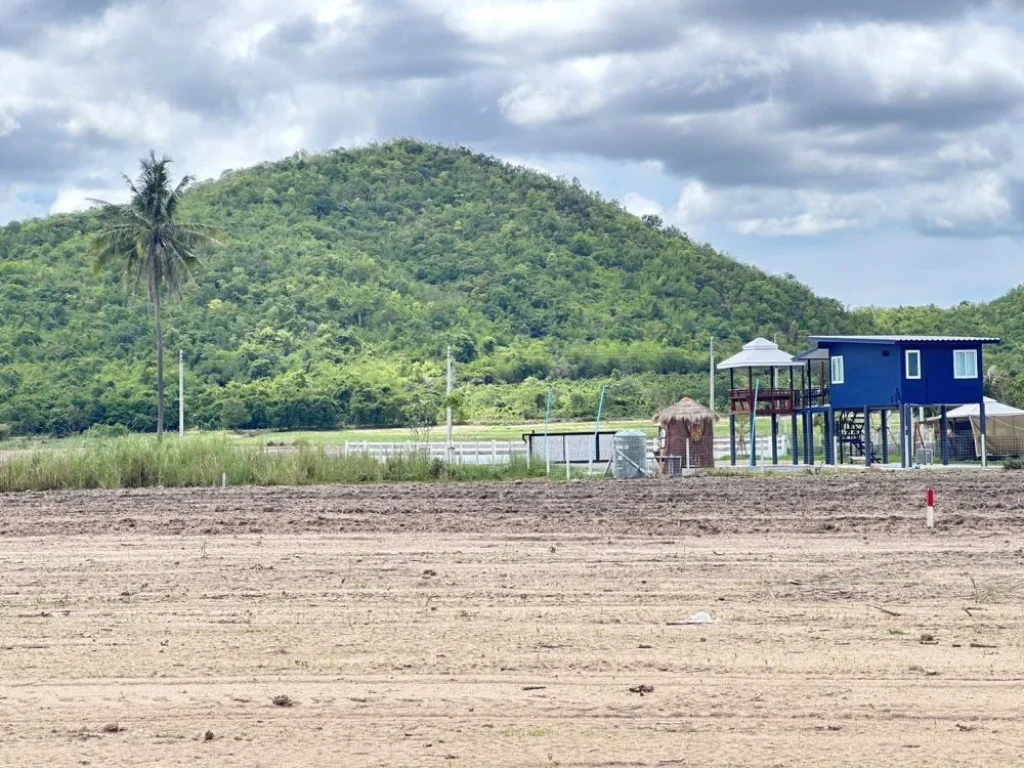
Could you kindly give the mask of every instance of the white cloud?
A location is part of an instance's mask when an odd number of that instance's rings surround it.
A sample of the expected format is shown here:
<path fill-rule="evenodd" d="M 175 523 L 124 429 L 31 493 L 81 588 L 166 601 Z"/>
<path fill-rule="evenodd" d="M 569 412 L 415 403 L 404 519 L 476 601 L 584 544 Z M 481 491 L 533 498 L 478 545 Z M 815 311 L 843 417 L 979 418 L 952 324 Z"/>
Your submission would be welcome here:
<path fill-rule="evenodd" d="M 910 235 L 991 238 L 1024 232 L 1024 14 L 1019 3 L 976 3 L 982 10 L 966 10 L 960 0 L 837 3 L 737 0 L 553 0 L 541 3 L 512 0 L 250 0 L 149 2 L 19 0 L 0 7 L 0 221 L 38 211 L 76 209 L 91 195 L 109 196 L 149 149 L 174 157 L 177 171 L 203 177 L 292 153 L 408 136 L 473 146 L 557 176 L 575 177 L 638 213 L 654 213 L 692 233 L 734 235 L 778 254 L 781 243 L 868 236 L 884 230 Z M 798 262 L 782 270 L 802 273 Z"/>
<path fill-rule="evenodd" d="M 665 213 L 663 206 L 656 201 L 646 197 L 638 192 L 629 192 L 622 198 L 622 205 L 630 212 L 638 216 L 650 214 L 661 216 Z"/>

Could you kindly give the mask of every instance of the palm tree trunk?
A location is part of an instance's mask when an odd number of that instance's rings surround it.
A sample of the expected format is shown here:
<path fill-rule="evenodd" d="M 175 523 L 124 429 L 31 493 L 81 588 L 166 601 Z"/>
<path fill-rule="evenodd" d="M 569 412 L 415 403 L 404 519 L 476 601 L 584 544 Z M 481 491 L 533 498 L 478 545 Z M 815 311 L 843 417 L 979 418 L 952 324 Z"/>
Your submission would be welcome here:
<path fill-rule="evenodd" d="M 162 440 L 164 429 L 164 360 L 160 292 L 158 286 L 155 293 L 154 306 L 157 361 L 157 439 Z"/>

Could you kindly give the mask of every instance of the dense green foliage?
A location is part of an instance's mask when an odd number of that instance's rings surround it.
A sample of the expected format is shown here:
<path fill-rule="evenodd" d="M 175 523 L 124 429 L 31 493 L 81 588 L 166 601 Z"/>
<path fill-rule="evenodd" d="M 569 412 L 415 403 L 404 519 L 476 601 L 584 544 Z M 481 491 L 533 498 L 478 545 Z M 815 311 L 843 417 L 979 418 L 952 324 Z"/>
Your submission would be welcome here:
<path fill-rule="evenodd" d="M 777 336 L 786 347 L 800 348 L 807 333 L 872 332 L 880 322 L 873 312 L 847 313 L 838 302 L 819 298 L 793 279 L 766 275 L 649 218 L 642 220 L 579 186 L 460 150 L 400 140 L 386 145 L 310 156 L 303 153 L 196 185 L 183 199 L 182 216 L 220 229 L 228 245 L 208 257 L 180 304 L 165 308 L 167 349 L 186 351 L 189 426 L 237 428 L 329 428 L 341 425 L 391 426 L 434 422 L 444 410 L 444 348 L 451 343 L 458 365 L 457 411 L 464 420 L 510 420 L 543 416 L 545 391 L 554 386 L 556 417 L 592 416 L 601 384 L 609 385 L 608 417 L 644 415 L 685 394 L 705 394 L 708 337 L 715 336 L 724 355 L 755 335 Z M 88 242 L 100 223 L 97 212 L 12 224 L 0 230 L 0 420 L 16 433 L 74 433 L 95 424 L 121 424 L 138 431 L 155 428 L 155 378 L 150 320 L 144 300 L 128 297 L 112 276 L 96 274 L 87 263 Z M 954 330 L 942 312 L 915 331 Z"/>
<path fill-rule="evenodd" d="M 879 333 L 932 333 L 952 335 L 988 336 L 1001 337 L 1003 341 L 1002 345 L 986 347 L 984 364 L 987 394 L 1001 401 L 1024 408 L 1024 285 L 1013 289 L 1003 296 L 989 303 L 963 303 L 947 310 L 934 306 L 858 310 L 855 314 L 861 323 L 872 323 Z"/>
<path fill-rule="evenodd" d="M 260 445 L 237 445 L 224 438 L 194 437 L 184 440 L 155 441 L 150 435 L 92 439 L 70 448 L 20 452 L 0 462 L 0 492 L 165 487 L 204 487 L 220 485 L 223 477 L 229 485 L 293 485 L 382 482 L 492 480 L 543 476 L 544 468 L 538 464 L 531 469 L 523 461 L 496 465 L 448 465 L 421 452 L 392 455 L 382 462 L 371 456 L 328 455 L 323 446 L 301 446 L 288 454 L 270 454 Z"/>

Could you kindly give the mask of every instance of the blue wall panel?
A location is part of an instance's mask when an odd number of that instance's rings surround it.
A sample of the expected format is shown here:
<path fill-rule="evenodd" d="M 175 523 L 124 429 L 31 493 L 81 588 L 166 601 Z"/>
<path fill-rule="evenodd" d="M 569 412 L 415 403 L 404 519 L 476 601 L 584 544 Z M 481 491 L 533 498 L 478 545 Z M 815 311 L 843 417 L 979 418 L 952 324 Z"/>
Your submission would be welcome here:
<path fill-rule="evenodd" d="M 969 343 L 881 343 L 821 342 L 820 346 L 829 349 L 831 356 L 843 355 L 844 361 L 844 384 L 832 384 L 831 401 L 833 408 L 842 409 L 879 408 L 905 403 L 922 406 L 935 405 L 957 405 L 981 402 L 984 393 L 982 345 Z M 975 349 L 978 355 L 978 377 L 974 379 L 955 379 L 954 374 L 954 350 Z M 905 352 L 908 348 L 921 351 L 921 379 L 906 379 Z"/>
<path fill-rule="evenodd" d="M 843 355 L 844 361 L 844 384 L 832 384 L 831 401 L 834 408 L 862 408 L 866 406 L 879 407 L 899 403 L 901 369 L 899 348 L 895 345 L 846 343 L 822 343 L 829 348 L 831 356 Z"/>

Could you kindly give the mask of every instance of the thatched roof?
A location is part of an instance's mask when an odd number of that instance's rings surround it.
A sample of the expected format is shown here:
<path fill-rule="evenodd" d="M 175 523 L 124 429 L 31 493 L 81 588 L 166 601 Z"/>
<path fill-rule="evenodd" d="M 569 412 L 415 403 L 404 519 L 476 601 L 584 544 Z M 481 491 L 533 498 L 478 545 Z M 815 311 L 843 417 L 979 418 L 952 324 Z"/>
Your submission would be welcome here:
<path fill-rule="evenodd" d="M 690 424 L 702 422 L 708 419 L 716 420 L 718 414 L 689 397 L 684 397 L 681 401 L 662 410 L 654 417 L 653 422 L 658 425 L 664 425 L 674 421 L 680 421 Z"/>

